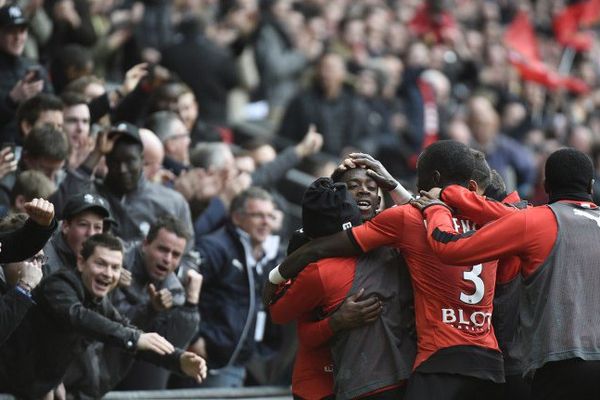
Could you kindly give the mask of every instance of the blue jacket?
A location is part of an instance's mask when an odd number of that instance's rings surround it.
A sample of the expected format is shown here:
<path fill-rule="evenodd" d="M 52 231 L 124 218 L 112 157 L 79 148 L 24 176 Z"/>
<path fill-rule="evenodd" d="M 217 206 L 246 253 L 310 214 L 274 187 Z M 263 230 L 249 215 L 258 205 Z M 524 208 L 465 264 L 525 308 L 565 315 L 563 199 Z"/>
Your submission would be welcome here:
<path fill-rule="evenodd" d="M 248 272 L 245 250 L 240 238 L 240 234 L 231 223 L 212 233 L 201 238 L 197 242 L 202 261 L 199 269 L 204 278 L 200 301 L 201 320 L 197 337 L 203 337 L 206 342 L 209 368 L 219 368 L 228 364 L 242 367 L 254 354 L 268 352 L 277 340 L 268 321 L 263 340 L 259 343 L 255 342 L 256 316 L 262 310 L 261 291 L 271 269 L 275 267 L 280 258 L 279 252 L 267 252 L 261 263 L 261 268 L 252 268 Z M 249 314 L 252 290 L 254 299 L 253 310 Z M 233 352 L 241 341 L 237 356 Z M 246 324 L 246 334 L 242 335 Z M 254 281 L 252 286 L 250 280 Z"/>

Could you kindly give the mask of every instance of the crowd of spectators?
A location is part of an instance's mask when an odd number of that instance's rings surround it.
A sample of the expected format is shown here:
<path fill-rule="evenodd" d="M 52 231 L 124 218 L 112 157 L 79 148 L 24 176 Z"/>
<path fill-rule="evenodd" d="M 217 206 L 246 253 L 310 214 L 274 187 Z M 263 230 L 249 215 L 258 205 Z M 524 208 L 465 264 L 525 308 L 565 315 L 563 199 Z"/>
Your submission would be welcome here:
<path fill-rule="evenodd" d="M 406 188 L 414 188 L 417 157 L 425 147 L 441 139 L 454 139 L 480 151 L 506 183 L 506 189 L 537 205 L 548 202 L 542 184 L 547 155 L 566 145 L 588 154 L 600 175 L 600 43 L 594 35 L 595 16 L 580 24 L 578 34 L 591 38 L 586 46 L 570 46 L 555 28 L 557 17 L 571 5 L 567 0 L 509 1 L 463 0 L 0 0 L 0 215 L 5 216 L 26 212 L 25 204 L 38 197 L 51 200 L 61 225 L 44 248 L 47 257 L 39 298 L 51 304 L 49 289 L 74 278 L 64 274 L 44 285 L 43 280 L 62 269 L 83 271 L 96 246 L 122 253 L 123 269 L 111 297 L 126 336 L 129 322 L 146 332 L 157 332 L 175 346 L 205 358 L 210 372 L 203 385 L 288 384 L 294 346 L 293 331 L 272 324 L 259 299 L 269 270 L 282 259 L 291 233 L 299 225 L 299 197 L 311 177 L 329 176 L 344 157 L 353 152 L 372 153 Z M 112 389 L 160 389 L 198 384 L 147 363 L 173 367 L 172 361 L 124 358 L 122 349 L 115 353 L 111 340 L 101 340 L 75 356 L 61 382 L 48 378 L 48 396 L 63 396 L 61 383 L 76 397 L 98 396 Z M 528 50 L 547 71 L 543 77 L 527 74 L 522 60 Z M 122 239 L 123 249 L 106 238 L 83 244 L 104 231 Z M 578 83 L 562 85 L 546 78 L 550 70 L 565 81 Z M 0 389 L 27 395 L 22 386 L 15 390 L 0 381 Z M 83 248 L 89 249 L 83 261 L 78 260 Z M 522 32 L 516 41 L 508 32 Z M 108 311 L 103 302 L 94 305 Z"/>

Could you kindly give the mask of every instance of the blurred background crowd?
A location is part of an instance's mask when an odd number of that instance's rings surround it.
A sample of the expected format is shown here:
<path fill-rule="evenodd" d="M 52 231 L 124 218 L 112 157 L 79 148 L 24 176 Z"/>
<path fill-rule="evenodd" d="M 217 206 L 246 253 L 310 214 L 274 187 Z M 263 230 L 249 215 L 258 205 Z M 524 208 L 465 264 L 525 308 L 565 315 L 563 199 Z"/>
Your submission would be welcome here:
<path fill-rule="evenodd" d="M 207 359 L 210 368 L 233 368 L 234 381 L 265 384 L 290 382 L 284 368 L 263 367 L 267 359 L 287 367 L 294 352 L 292 340 L 279 331 L 269 350 L 255 344 L 268 343 L 269 331 L 247 334 L 261 319 L 255 297 L 260 280 L 226 275 L 251 264 L 258 277 L 281 257 L 291 231 L 298 227 L 303 189 L 316 177 L 330 175 L 346 154 L 359 151 L 371 154 L 408 188 L 414 187 L 417 156 L 426 146 L 440 139 L 455 139 L 484 152 L 491 167 L 503 176 L 508 188 L 537 205 L 547 201 L 542 185 L 545 157 L 562 146 L 570 146 L 589 154 L 600 174 L 600 43 L 596 35 L 600 13 L 598 1 L 542 0 L 137 0 L 0 0 L 0 204 L 4 214 L 18 212 L 26 200 L 52 196 L 59 218 L 73 218 L 64 213 L 69 195 L 82 190 L 82 181 L 111 204 L 109 218 L 116 234 L 126 241 L 143 240 L 165 210 L 189 227 L 185 252 L 178 276 L 185 283 L 185 265 L 205 275 L 199 308 L 202 321 L 193 336 L 192 349 Z M 116 145 L 123 137 L 144 145 L 135 153 Z M 240 257 L 226 253 L 224 242 L 237 249 Z M 258 310 L 247 313 L 248 304 Z"/>

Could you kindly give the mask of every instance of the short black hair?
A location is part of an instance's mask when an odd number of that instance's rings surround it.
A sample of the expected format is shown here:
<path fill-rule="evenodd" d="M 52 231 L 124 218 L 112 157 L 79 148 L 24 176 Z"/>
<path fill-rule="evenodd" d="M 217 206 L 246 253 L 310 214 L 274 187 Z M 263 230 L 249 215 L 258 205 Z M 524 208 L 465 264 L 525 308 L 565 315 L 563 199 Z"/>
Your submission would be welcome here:
<path fill-rule="evenodd" d="M 590 188 L 590 184 L 594 176 L 594 168 L 591 160 L 587 155 L 580 151 L 573 148 L 564 148 L 556 151 L 549 156 L 545 165 L 545 170 L 546 188 L 549 193 L 571 194 L 576 193 L 588 193 Z"/>
<path fill-rule="evenodd" d="M 485 158 L 485 154 L 478 150 L 470 149 L 472 155 L 474 159 L 474 166 L 472 175 L 471 179 L 475 181 L 481 190 L 485 191 L 485 189 L 489 186 L 491 179 L 491 170 Z"/>
<path fill-rule="evenodd" d="M 191 235 L 186 225 L 180 220 L 176 218 L 170 214 L 164 214 L 157 219 L 151 226 L 147 235 L 146 239 L 148 243 L 153 242 L 157 236 L 159 231 L 163 229 L 175 234 L 178 237 L 183 238 L 187 241 L 190 241 Z"/>
<path fill-rule="evenodd" d="M 81 251 L 81 255 L 84 260 L 87 260 L 94 252 L 96 247 L 104 247 L 110 250 L 118 251 L 123 253 L 123 246 L 121 240 L 109 233 L 100 233 L 90 237 L 83 243 Z"/>
<path fill-rule="evenodd" d="M 491 179 L 489 184 L 486 188 L 484 194 L 486 197 L 502 202 L 507 196 L 507 192 L 505 183 L 502 177 L 496 170 L 491 170 Z"/>
<path fill-rule="evenodd" d="M 436 186 L 447 186 L 451 184 L 457 184 L 466 187 L 472 176 L 474 165 L 474 158 L 468 146 L 457 141 L 451 140 L 442 140 L 429 145 L 419 157 L 417 165 L 417 170 L 419 177 L 419 190 L 429 190 Z M 440 182 L 433 182 L 433 175 L 434 171 L 440 172 Z"/>
<path fill-rule="evenodd" d="M 37 158 L 46 157 L 55 160 L 67 160 L 69 153 L 69 144 L 65 134 L 60 130 L 57 129 L 50 125 L 44 125 L 39 127 L 33 128 L 25 140 L 23 146 L 23 153 L 32 158 Z"/>
<path fill-rule="evenodd" d="M 23 120 L 33 126 L 40 116 L 43 111 L 63 111 L 63 104 L 60 98 L 50 94 L 41 93 L 23 102 L 19 107 L 16 114 L 17 122 L 20 124 Z"/>

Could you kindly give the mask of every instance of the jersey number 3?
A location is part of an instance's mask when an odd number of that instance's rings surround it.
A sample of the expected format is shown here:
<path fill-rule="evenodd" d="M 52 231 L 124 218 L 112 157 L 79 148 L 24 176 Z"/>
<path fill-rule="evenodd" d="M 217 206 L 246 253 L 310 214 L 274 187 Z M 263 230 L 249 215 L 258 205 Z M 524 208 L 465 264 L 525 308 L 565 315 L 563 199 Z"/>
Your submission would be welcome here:
<path fill-rule="evenodd" d="M 480 302 L 483 298 L 485 289 L 483 280 L 479 277 L 482 271 L 482 263 L 477 265 L 473 266 L 471 270 L 463 272 L 463 279 L 469 281 L 473 283 L 475 287 L 475 293 L 468 295 L 461 291 L 460 300 L 465 303 L 470 304 L 476 304 Z"/>

